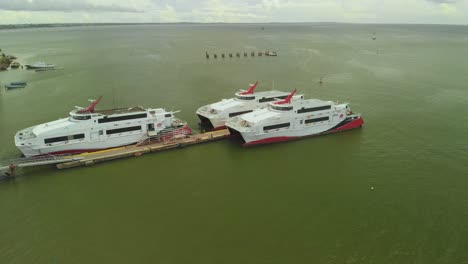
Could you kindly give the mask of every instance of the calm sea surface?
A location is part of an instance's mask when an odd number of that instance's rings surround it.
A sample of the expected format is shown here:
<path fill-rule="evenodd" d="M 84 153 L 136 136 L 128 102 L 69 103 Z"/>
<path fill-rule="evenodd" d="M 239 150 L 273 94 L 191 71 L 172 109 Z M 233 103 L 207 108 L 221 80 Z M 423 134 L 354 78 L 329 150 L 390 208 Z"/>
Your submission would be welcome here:
<path fill-rule="evenodd" d="M 169 25 L 51 28 L 0 31 L 0 48 L 8 54 L 15 54 L 21 63 L 44 61 L 65 67 L 58 71 L 37 72 L 18 69 L 0 72 L 1 85 L 13 81 L 29 81 L 27 88 L 0 92 L 0 161 L 19 156 L 13 138 L 15 132 L 26 127 L 67 116 L 74 106 L 87 106 L 87 99 L 104 95 L 99 108 L 131 106 L 162 107 L 182 111 L 177 115 L 196 128 L 198 122 L 195 112 L 198 107 L 225 98 L 259 80 L 258 90 L 278 89 L 288 91 L 295 89 L 309 97 L 350 102 L 353 110 L 363 114 L 365 126 L 359 130 L 255 148 L 242 148 L 237 141 L 227 140 L 81 168 L 60 171 L 52 167 L 21 169 L 18 179 L 0 183 L 0 263 L 330 263 L 468 263 L 468 26 L 439 26 L 304 24 L 245 25 Z M 221 53 L 277 50 L 279 57 L 205 59 L 205 52 Z"/>

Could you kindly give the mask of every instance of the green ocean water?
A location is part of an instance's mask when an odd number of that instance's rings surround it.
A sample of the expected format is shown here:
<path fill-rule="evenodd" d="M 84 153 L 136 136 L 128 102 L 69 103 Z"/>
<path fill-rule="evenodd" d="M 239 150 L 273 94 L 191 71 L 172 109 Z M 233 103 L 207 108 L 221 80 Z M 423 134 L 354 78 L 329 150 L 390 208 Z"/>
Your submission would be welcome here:
<path fill-rule="evenodd" d="M 0 183 L 0 263 L 358 263 L 468 263 L 468 26 L 307 24 L 225 24 L 221 25 L 165 25 L 46 28 L 0 31 L 0 47 L 5 53 L 16 55 L 23 64 L 42 60 L 65 68 L 55 71 L 37 72 L 18 69 L 0 72 L 1 86 L 12 81 L 29 81 L 26 88 L 0 91 L 0 161 L 21 155 L 14 145 L 13 134 L 23 128 L 64 117 L 76 106 L 87 106 L 87 99 L 104 95 L 100 108 L 132 106 L 163 107 L 169 110 L 182 110 L 177 116 L 197 128 L 196 108 L 225 98 L 259 80 L 258 90 L 275 89 L 289 91 L 295 89 L 309 97 L 349 102 L 354 112 L 362 113 L 365 121 L 363 129 L 254 148 L 242 148 L 237 141 L 227 140 L 64 171 L 49 167 L 21 169 L 18 179 Z M 259 51 L 276 50 L 279 57 L 205 58 L 205 50 L 212 54 Z"/>

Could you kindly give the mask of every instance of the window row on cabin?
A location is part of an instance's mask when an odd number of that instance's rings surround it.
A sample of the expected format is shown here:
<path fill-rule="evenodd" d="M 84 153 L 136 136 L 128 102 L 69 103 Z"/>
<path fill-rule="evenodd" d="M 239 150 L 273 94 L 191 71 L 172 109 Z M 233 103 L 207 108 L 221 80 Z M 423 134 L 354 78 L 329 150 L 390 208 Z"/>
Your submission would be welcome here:
<path fill-rule="evenodd" d="M 106 134 L 108 135 L 121 133 L 135 131 L 142 130 L 142 127 L 140 126 L 131 126 L 133 127 L 129 127 L 114 129 L 106 130 Z"/>
<path fill-rule="evenodd" d="M 275 101 L 277 99 L 284 99 L 288 96 L 286 95 L 284 96 L 273 97 L 267 98 L 264 97 L 260 99 L 259 100 L 260 103 L 267 102 Z"/>
<path fill-rule="evenodd" d="M 286 96 L 269 97 L 264 97 L 258 100 L 258 102 L 262 103 L 264 102 L 268 102 L 275 101 L 277 99 L 284 99 L 289 95 L 284 95 Z M 255 98 L 255 96 L 237 96 L 238 99 L 243 100 L 254 100 Z"/>
<path fill-rule="evenodd" d="M 105 123 L 119 121 L 135 119 L 146 118 L 147 116 L 146 112 L 141 114 L 136 114 L 123 116 L 111 117 L 106 117 L 99 119 L 98 118 L 98 123 Z"/>
<path fill-rule="evenodd" d="M 143 114 L 138 114 L 122 116 L 114 117 L 106 117 L 99 119 L 98 118 L 98 123 L 103 123 L 114 122 L 119 121 L 137 119 L 144 118 L 148 117 L 146 113 L 141 113 Z M 87 115 L 89 116 L 73 116 L 74 119 L 79 120 L 87 120 L 91 118 L 91 116 Z M 172 116 L 172 114 L 165 114 L 166 119 L 167 118 Z"/>
<path fill-rule="evenodd" d="M 331 105 L 327 105 L 323 106 L 307 108 L 302 108 L 297 110 L 297 113 L 301 113 L 312 112 L 316 111 L 327 110 L 331 109 Z"/>
<path fill-rule="evenodd" d="M 289 122 L 287 123 L 283 123 L 274 125 L 264 126 L 263 129 L 264 131 L 268 131 L 269 130 L 290 127 L 290 123 Z M 327 121 L 329 120 L 329 117 L 322 117 L 318 118 L 308 119 L 304 121 L 305 123 L 306 124 L 318 122 Z"/>
<path fill-rule="evenodd" d="M 80 134 L 77 134 L 68 136 L 64 136 L 49 138 L 45 139 L 44 142 L 45 144 L 49 144 L 53 143 L 66 141 L 78 139 L 82 139 L 86 138 L 84 133 Z M 106 130 L 106 134 L 109 135 L 127 132 L 142 130 L 142 126 L 131 126 L 133 127 L 129 127 L 114 129 Z M 102 135 L 101 131 L 100 131 L 99 135 Z"/>
<path fill-rule="evenodd" d="M 244 111 L 229 113 L 229 117 L 232 117 L 240 115 L 247 113 L 249 113 L 253 111 L 251 110 L 246 110 L 248 111 Z"/>
<path fill-rule="evenodd" d="M 79 139 L 83 139 L 85 136 L 83 132 L 82 134 L 78 134 L 67 136 L 62 136 L 58 137 L 48 138 L 44 140 L 45 144 L 55 143 L 58 142 L 72 140 Z"/>
<path fill-rule="evenodd" d="M 324 117 L 309 119 L 305 120 L 305 124 L 307 124 L 317 122 L 328 121 L 329 119 L 329 117 L 327 116 L 325 117 Z"/>

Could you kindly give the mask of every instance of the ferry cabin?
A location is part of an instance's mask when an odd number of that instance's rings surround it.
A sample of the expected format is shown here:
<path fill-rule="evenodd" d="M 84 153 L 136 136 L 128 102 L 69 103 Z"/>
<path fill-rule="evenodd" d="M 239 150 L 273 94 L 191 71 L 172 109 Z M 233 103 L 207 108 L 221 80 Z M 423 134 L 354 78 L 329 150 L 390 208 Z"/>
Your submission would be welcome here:
<path fill-rule="evenodd" d="M 332 103 L 328 101 L 326 105 L 316 106 L 302 106 L 298 107 L 294 110 L 294 105 L 271 105 L 270 108 L 274 111 L 279 113 L 286 112 L 293 112 L 295 117 L 292 121 L 276 124 L 263 126 L 263 132 L 268 133 L 268 132 L 277 131 L 281 129 L 298 128 L 302 128 L 313 125 L 325 125 L 333 120 L 333 116 L 330 116 L 332 108 Z M 332 110 L 334 111 L 339 111 L 344 109 L 339 107 Z M 341 118 L 337 118 L 343 120 L 344 114 L 340 113 L 342 114 Z M 340 114 L 336 113 L 335 112 L 334 117 L 336 117 Z M 347 104 L 345 108 L 348 108 Z"/>

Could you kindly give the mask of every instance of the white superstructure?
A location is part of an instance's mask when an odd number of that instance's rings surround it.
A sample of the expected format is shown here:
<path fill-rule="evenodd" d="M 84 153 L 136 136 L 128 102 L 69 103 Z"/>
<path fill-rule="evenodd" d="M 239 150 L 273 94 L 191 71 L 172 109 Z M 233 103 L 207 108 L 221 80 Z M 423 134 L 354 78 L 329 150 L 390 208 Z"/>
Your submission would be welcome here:
<path fill-rule="evenodd" d="M 337 104 L 331 101 L 325 101 L 317 99 L 304 99 L 292 100 L 295 91 L 283 101 L 273 102 L 269 103 L 268 107 L 251 113 L 245 114 L 229 119 L 226 124 L 232 134 L 240 134 L 247 145 L 263 144 L 289 140 L 302 137 L 335 132 L 361 127 L 363 123 L 362 116 L 353 114 L 347 103 Z"/>
<path fill-rule="evenodd" d="M 225 123 L 229 118 L 254 111 L 254 110 L 261 109 L 267 106 L 269 102 L 270 102 L 286 98 L 290 93 L 278 91 L 272 91 L 256 92 L 254 91 L 259 82 L 257 82 L 247 91 L 242 91 L 235 93 L 235 98 L 223 99 L 218 102 L 201 107 L 196 112 L 201 121 L 201 125 L 209 129 L 217 129 L 225 127 Z"/>
<path fill-rule="evenodd" d="M 160 131 L 171 128 L 187 130 L 187 134 L 192 131 L 182 122 L 174 117 L 174 112 L 170 112 L 160 108 L 143 108 L 139 106 L 135 107 L 104 110 L 93 110 L 101 98 L 95 101 L 86 109 L 81 108 L 71 111 L 69 117 L 56 120 L 27 128 L 16 133 L 15 138 L 15 144 L 26 157 L 48 154 L 77 153 L 93 151 L 127 145 L 138 142 L 148 136 L 157 135 Z"/>

